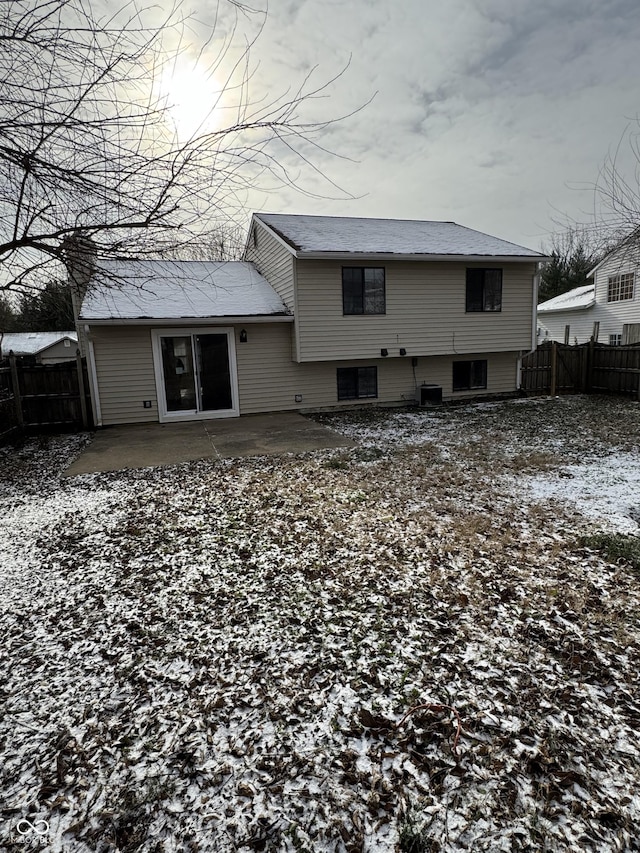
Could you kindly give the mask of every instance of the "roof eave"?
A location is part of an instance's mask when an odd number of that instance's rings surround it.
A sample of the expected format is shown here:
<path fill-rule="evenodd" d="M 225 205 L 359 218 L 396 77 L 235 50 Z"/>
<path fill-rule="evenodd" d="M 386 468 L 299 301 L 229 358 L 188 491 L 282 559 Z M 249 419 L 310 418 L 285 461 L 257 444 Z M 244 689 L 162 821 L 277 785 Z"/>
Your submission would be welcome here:
<path fill-rule="evenodd" d="M 294 317 L 290 314 L 269 314 L 267 315 L 230 315 L 224 316 L 220 315 L 204 317 L 177 317 L 154 318 L 147 317 L 131 318 L 94 318 L 80 316 L 78 322 L 84 324 L 92 326 L 102 325 L 106 326 L 117 325 L 159 325 L 184 326 L 207 325 L 219 325 L 282 322 L 294 322 Z"/>
<path fill-rule="evenodd" d="M 347 252 L 305 251 L 299 250 L 294 253 L 297 258 L 313 260 L 329 259 L 334 260 L 356 260 L 368 258 L 374 258 L 380 260 L 456 262 L 484 262 L 488 261 L 504 263 L 511 262 L 526 262 L 539 263 L 548 259 L 545 255 L 500 255 L 486 254 L 482 255 L 452 254 L 406 253 L 406 254 L 382 252 Z"/>
<path fill-rule="evenodd" d="M 587 310 L 595 306 L 597 300 L 593 299 L 589 303 L 584 305 L 550 308 L 545 309 L 538 306 L 537 311 L 538 314 L 544 314 L 561 313 L 583 310 Z"/>

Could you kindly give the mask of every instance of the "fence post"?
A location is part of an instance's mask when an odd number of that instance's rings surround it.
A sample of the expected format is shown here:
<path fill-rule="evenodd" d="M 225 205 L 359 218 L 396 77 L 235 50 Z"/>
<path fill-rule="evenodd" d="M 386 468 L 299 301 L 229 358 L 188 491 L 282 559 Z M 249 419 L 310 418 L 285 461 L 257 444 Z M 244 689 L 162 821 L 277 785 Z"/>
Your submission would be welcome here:
<path fill-rule="evenodd" d="M 588 389 L 588 375 L 589 353 L 589 345 L 585 343 L 586 344 L 580 345 L 580 354 L 581 358 L 580 367 L 580 381 L 581 385 L 579 389 L 580 393 L 586 393 Z"/>
<path fill-rule="evenodd" d="M 551 347 L 551 366 L 550 389 L 550 396 L 555 397 L 556 395 L 557 373 L 557 342 L 553 339 Z"/>
<path fill-rule="evenodd" d="M 20 393 L 18 370 L 17 369 L 16 357 L 12 351 L 10 351 L 9 358 L 12 382 L 12 387 L 16 412 L 16 417 L 19 428 L 23 428 L 24 424 L 24 420 L 22 408 L 22 401 Z"/>
<path fill-rule="evenodd" d="M 587 357 L 586 386 L 585 391 L 587 393 L 591 393 L 593 383 L 594 361 L 594 355 L 595 343 L 592 337 L 589 342 L 588 346 Z"/>
<path fill-rule="evenodd" d="M 76 349 L 76 366 L 78 381 L 78 385 L 80 397 L 80 404 L 83 429 L 88 429 L 88 421 L 86 401 L 82 359 L 80 349 Z"/>

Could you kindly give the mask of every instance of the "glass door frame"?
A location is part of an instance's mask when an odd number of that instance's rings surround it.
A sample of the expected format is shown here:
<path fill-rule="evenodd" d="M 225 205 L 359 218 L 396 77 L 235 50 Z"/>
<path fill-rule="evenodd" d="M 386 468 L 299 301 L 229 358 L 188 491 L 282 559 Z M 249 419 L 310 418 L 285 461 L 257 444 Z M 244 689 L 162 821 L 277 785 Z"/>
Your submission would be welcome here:
<path fill-rule="evenodd" d="M 235 340 L 235 331 L 233 327 L 221 327 L 213 326 L 199 327 L 151 328 L 151 337 L 153 360 L 158 406 L 159 422 L 164 423 L 217 418 L 239 417 L 239 397 Z M 229 369 L 232 405 L 230 409 L 204 411 L 196 409 L 177 411 L 169 411 L 167 405 L 161 347 L 161 337 L 190 337 L 195 365 L 195 355 L 194 336 L 208 334 L 219 335 L 226 334 L 229 360 Z M 195 388 L 196 404 L 199 398 L 199 389 Z M 198 374 L 197 367 L 194 373 L 194 383 Z"/>

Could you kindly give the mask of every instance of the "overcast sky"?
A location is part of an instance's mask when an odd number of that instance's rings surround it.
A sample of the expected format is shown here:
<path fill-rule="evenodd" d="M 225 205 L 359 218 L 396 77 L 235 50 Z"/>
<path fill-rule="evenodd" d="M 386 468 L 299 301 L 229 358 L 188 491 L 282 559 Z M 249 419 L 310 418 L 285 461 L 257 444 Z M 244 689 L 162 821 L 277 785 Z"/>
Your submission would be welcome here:
<path fill-rule="evenodd" d="M 350 160 L 335 160 L 317 151 L 314 161 L 356 200 L 311 199 L 286 191 L 257 195 L 249 202 L 254 209 L 282 212 L 451 220 L 537 249 L 565 217 L 582 221 L 593 215 L 593 186 L 605 159 L 636 124 L 640 106 L 640 2 L 636 0 L 349 0 L 271 0 L 265 27 L 252 55 L 260 64 L 254 83 L 275 92 L 297 83 L 312 66 L 319 66 L 314 79 L 328 78 L 350 61 L 350 67 L 331 89 L 331 98 L 314 103 L 318 118 L 348 112 L 376 94 L 372 102 L 353 117 L 331 127 L 322 143 Z M 307 173 L 306 186 L 326 197 L 331 191 Z M 211 14 L 214 2 L 199 5 L 198 16 Z"/>

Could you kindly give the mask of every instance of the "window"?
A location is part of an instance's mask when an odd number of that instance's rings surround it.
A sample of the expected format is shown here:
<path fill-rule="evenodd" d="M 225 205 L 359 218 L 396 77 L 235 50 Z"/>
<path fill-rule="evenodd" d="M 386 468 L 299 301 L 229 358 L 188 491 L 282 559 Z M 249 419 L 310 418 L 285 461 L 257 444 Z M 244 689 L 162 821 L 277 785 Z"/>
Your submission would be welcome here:
<path fill-rule="evenodd" d="M 375 367 L 361 367 L 337 368 L 337 392 L 338 400 L 373 398 L 377 398 L 377 368 Z"/>
<path fill-rule="evenodd" d="M 501 311 L 502 303 L 502 269 L 476 268 L 467 268 L 466 273 L 466 312 L 474 312 Z"/>
<path fill-rule="evenodd" d="M 609 334 L 609 346 L 618 346 L 622 345 L 622 334 Z"/>
<path fill-rule="evenodd" d="M 462 391 L 478 389 L 486 389 L 487 385 L 487 360 L 475 360 L 473 361 L 461 361 L 453 363 L 453 391 Z"/>
<path fill-rule="evenodd" d="M 385 268 L 350 267 L 342 267 L 343 315 L 381 314 L 385 314 L 386 310 L 385 301 Z"/>
<path fill-rule="evenodd" d="M 634 273 L 628 273 L 609 277 L 608 280 L 608 290 L 607 301 L 610 302 L 616 301 L 629 300 L 634 298 Z"/>

